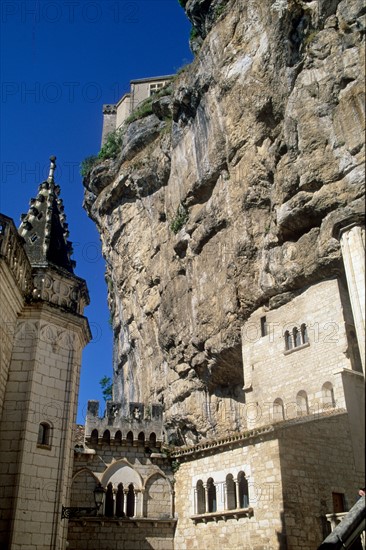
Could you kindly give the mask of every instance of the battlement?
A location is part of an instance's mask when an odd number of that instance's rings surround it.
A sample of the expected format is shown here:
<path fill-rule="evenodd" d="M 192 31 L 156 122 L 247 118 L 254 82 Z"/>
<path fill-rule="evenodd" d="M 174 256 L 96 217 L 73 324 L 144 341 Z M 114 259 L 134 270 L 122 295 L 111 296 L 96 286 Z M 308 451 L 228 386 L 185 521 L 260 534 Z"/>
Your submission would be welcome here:
<path fill-rule="evenodd" d="M 162 411 L 162 406 L 155 404 L 147 406 L 141 403 L 130 403 L 128 416 L 123 412 L 121 403 L 110 401 L 107 402 L 105 413 L 103 417 L 99 417 L 99 401 L 95 400 L 90 400 L 88 405 L 85 428 L 85 439 L 88 443 L 95 444 L 114 444 L 130 446 L 141 446 L 160 447 L 164 441 Z"/>

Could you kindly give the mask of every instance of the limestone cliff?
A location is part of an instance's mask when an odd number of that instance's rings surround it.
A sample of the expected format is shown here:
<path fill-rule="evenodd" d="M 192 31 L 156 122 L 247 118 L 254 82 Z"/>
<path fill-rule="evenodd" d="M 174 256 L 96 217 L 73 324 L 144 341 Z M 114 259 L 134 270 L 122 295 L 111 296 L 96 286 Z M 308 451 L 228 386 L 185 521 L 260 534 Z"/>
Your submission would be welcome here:
<path fill-rule="evenodd" d="M 114 399 L 125 404 L 128 400 L 164 404 L 167 430 L 183 443 L 241 428 L 240 407 L 244 401 L 240 333 L 242 323 L 259 304 L 274 308 L 310 283 L 338 273 L 341 261 L 339 243 L 333 232 L 336 223 L 359 216 L 363 209 L 364 161 L 363 122 L 363 47 L 365 12 L 362 0 L 242 0 L 223 2 L 204 0 L 181 1 L 193 24 L 192 47 L 196 51 L 195 61 L 174 79 L 172 95 L 154 100 L 153 114 L 131 123 L 125 130 L 121 151 L 117 158 L 97 165 L 85 179 L 85 208 L 100 230 L 107 267 L 107 278 L 115 341 L 114 364 Z M 222 415 L 223 405 L 230 414 Z"/>

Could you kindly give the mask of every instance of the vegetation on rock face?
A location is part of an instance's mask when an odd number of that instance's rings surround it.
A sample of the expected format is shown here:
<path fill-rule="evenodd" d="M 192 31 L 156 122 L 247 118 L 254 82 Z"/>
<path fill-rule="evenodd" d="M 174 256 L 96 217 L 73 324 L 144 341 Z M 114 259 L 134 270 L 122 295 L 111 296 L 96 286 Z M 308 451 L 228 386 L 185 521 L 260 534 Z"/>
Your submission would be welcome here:
<path fill-rule="evenodd" d="M 152 108 L 152 102 L 155 96 L 151 96 L 142 102 L 129 116 L 126 120 L 126 124 L 128 124 L 145 117 L 150 115 L 153 113 Z"/>
<path fill-rule="evenodd" d="M 81 162 L 80 169 L 80 173 L 82 177 L 86 177 L 91 171 L 93 167 L 94 167 L 98 160 L 98 156 L 94 155 L 87 157 Z"/>
<path fill-rule="evenodd" d="M 115 159 L 121 149 L 122 142 L 123 136 L 123 132 L 121 129 L 117 129 L 117 130 L 108 134 L 107 138 L 105 143 L 98 154 L 97 158 L 101 160 L 111 159 Z"/>
<path fill-rule="evenodd" d="M 180 204 L 177 210 L 176 216 L 172 222 L 171 223 L 170 227 L 173 232 L 173 233 L 177 234 L 180 230 L 185 225 L 188 220 L 188 212 L 186 208 L 181 204 Z"/>
<path fill-rule="evenodd" d="M 90 156 L 83 160 L 80 166 L 80 173 L 84 178 L 88 175 L 95 166 L 104 160 L 116 158 L 121 149 L 123 137 L 123 130 L 120 128 L 113 132 L 109 133 L 107 137 L 106 141 L 97 155 Z"/>

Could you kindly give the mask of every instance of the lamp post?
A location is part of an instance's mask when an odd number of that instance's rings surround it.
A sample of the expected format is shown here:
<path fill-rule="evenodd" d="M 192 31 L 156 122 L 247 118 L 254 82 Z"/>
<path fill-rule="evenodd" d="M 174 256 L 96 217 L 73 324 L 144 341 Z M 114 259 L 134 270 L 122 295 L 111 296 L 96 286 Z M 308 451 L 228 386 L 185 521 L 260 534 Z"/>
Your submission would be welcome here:
<path fill-rule="evenodd" d="M 68 507 L 62 506 L 61 519 L 70 519 L 76 517 L 80 514 L 83 513 L 84 516 L 97 514 L 99 510 L 103 503 L 104 498 L 105 490 L 100 483 L 95 487 L 93 492 L 94 494 L 95 507 Z"/>

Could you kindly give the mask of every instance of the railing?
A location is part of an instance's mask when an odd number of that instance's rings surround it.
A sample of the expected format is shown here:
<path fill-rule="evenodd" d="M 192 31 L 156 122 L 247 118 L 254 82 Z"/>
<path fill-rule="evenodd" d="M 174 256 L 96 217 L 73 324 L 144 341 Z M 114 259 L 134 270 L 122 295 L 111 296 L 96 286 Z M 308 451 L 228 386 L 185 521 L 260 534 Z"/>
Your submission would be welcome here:
<path fill-rule="evenodd" d="M 365 513 L 366 509 L 365 502 L 365 496 L 363 496 L 355 504 L 348 513 L 330 514 L 326 515 L 327 521 L 330 522 L 332 531 L 318 548 L 318 550 L 338 550 L 351 548 L 365 548 L 365 528 L 366 524 Z M 360 542 L 358 547 L 352 546 L 360 536 Z"/>
<path fill-rule="evenodd" d="M 8 266 L 16 282 L 19 289 L 25 294 L 30 294 L 32 287 L 31 265 L 25 252 L 22 245 L 21 239 L 12 220 L 4 215 L 0 214 L 0 255 Z"/>

